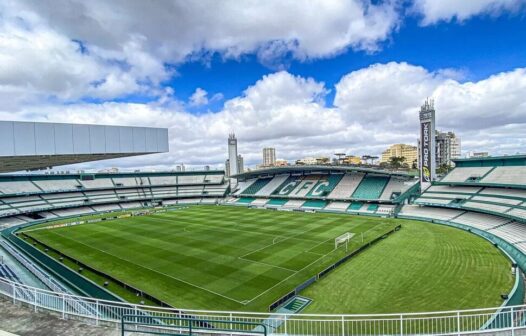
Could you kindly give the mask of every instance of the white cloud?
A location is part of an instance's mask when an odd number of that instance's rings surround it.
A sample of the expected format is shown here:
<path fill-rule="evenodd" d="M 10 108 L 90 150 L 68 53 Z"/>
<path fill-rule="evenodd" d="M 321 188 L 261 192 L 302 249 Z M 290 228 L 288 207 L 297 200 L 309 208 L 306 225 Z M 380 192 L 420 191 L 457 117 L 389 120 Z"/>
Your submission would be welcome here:
<path fill-rule="evenodd" d="M 190 105 L 193 106 L 198 106 L 207 105 L 208 103 L 208 92 L 200 88 L 197 88 L 194 93 L 190 96 L 189 101 Z"/>
<path fill-rule="evenodd" d="M 427 25 L 436 23 L 440 21 L 450 21 L 455 19 L 459 21 L 463 21 L 477 15 L 483 14 L 492 15 L 497 15 L 503 12 L 513 12 L 519 10 L 526 3 L 522 0 L 436 0 L 415 0 L 413 9 L 423 15 L 422 24 Z"/>
<path fill-rule="evenodd" d="M 24 105 L 14 112 L 0 107 L 0 119 L 32 120 L 169 127 L 171 153 L 99 163 L 93 165 L 132 167 L 157 167 L 170 168 L 182 162 L 195 165 L 220 165 L 226 157 L 226 135 L 234 130 L 239 138 L 240 150 L 248 163 L 255 164 L 261 160 L 261 147 L 276 146 L 278 156 L 290 160 L 313 155 L 331 155 L 338 152 L 357 154 L 378 154 L 392 143 L 415 143 L 418 135 L 418 109 L 426 97 L 434 97 L 436 101 L 438 128 L 445 130 L 452 130 L 462 137 L 463 150 L 488 150 L 494 154 L 514 154 L 526 148 L 526 95 L 526 69 L 522 68 L 498 74 L 477 82 L 461 83 L 444 75 L 443 71 L 431 72 L 422 67 L 403 63 L 388 63 L 375 65 L 346 74 L 336 86 L 334 107 L 326 106 L 325 101 L 329 88 L 312 78 L 305 78 L 283 71 L 265 76 L 244 91 L 241 96 L 226 101 L 222 110 L 216 113 L 190 114 L 184 110 L 184 104 L 162 102 L 147 104 L 138 104 L 109 102 L 98 104 L 48 104 Z M 163 95 L 168 102 L 173 92 L 169 90 Z"/>
<path fill-rule="evenodd" d="M 372 4 L 370 0 L 318 0 L 306 2 L 273 0 L 264 2 L 252 1 L 242 3 L 233 0 L 221 1 L 208 0 L 200 1 L 166 0 L 145 2 L 140 0 L 91 1 L 73 0 L 61 1 L 60 5 L 51 0 L 23 0 L 0 2 L 0 92 L 16 93 L 20 100 L 26 99 L 21 92 L 27 91 L 62 100 L 74 100 L 85 97 L 109 100 L 131 94 L 157 95 L 160 83 L 174 75 L 173 66 L 191 59 L 206 57 L 216 52 L 227 58 L 237 58 L 246 54 L 257 54 L 262 63 L 272 66 L 280 64 L 282 57 L 302 60 L 328 57 L 348 49 L 371 51 L 377 50 L 379 43 L 386 40 L 398 23 L 398 15 L 392 2 Z"/>

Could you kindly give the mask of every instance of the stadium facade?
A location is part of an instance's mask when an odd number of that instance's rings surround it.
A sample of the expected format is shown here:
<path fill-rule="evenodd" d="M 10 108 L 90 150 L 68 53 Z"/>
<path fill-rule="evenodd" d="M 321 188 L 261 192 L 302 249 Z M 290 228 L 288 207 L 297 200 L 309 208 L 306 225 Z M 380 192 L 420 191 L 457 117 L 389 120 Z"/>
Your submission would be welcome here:
<path fill-rule="evenodd" d="M 141 332 L 151 332 L 153 323 L 156 331 L 175 332 L 165 318 L 193 320 L 178 327 L 179 333 L 186 332 L 189 325 L 193 332 L 209 333 L 221 330 L 243 335 L 266 334 L 300 335 L 473 334 L 512 334 L 526 330 L 525 307 L 521 305 L 524 292 L 522 272 L 526 271 L 526 155 L 455 160 L 456 167 L 440 181 L 429 180 L 429 187 L 421 193 L 419 180 L 407 174 L 377 169 L 335 166 L 295 166 L 270 168 L 233 175 L 238 182 L 232 189 L 224 171 L 153 172 L 49 175 L 39 174 L 0 174 L 0 224 L 3 248 L 44 285 L 38 289 L 22 283 L 13 271 L 0 278 L 0 295 L 37 310 L 45 310 L 66 318 L 80 318 L 97 323 L 107 323 L 120 326 L 142 319 Z M 365 216 L 414 219 L 457 228 L 485 238 L 504 251 L 513 260 L 516 277 L 515 285 L 500 307 L 459 312 L 447 312 L 358 316 L 350 315 L 298 315 L 286 309 L 288 303 L 272 313 L 216 312 L 142 306 L 124 302 L 120 297 L 103 286 L 87 279 L 80 273 L 27 242 L 19 232 L 46 223 L 71 223 L 81 216 L 114 213 L 116 217 L 152 211 L 164 211 L 172 206 L 214 204 L 284 211 L 325 212 Z M 44 155 L 48 157 L 45 164 L 27 165 L 22 161 L 10 166 L 10 170 L 41 168 L 71 162 L 62 160 L 61 155 L 71 155 L 75 162 L 166 151 L 168 147 L 166 129 L 114 128 L 106 126 L 42 126 L 26 124 L 4 123 L 2 127 L 13 135 L 4 139 L 11 149 L 2 149 L 3 160 L 16 160 L 17 156 Z M 67 150 L 60 149 L 61 141 L 47 144 L 46 151 L 36 141 L 44 131 L 55 140 L 68 134 L 65 128 L 81 135 L 72 135 L 73 142 Z M 15 130 L 35 131 L 24 142 L 16 137 Z M 237 158 L 237 151 L 231 150 L 232 157 Z"/>

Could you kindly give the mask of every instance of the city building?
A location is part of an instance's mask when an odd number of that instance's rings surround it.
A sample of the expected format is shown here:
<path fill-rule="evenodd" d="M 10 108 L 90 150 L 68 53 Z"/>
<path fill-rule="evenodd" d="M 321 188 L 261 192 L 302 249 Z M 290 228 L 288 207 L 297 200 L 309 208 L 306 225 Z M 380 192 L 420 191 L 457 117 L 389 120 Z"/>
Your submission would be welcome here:
<path fill-rule="evenodd" d="M 227 159 L 225 162 L 225 175 L 228 177 L 232 176 L 230 175 L 234 175 L 245 172 L 244 171 L 244 160 L 242 156 L 241 155 L 237 155 L 237 159 L 235 164 L 237 171 L 231 174 L 231 170 L 230 170 L 232 166 L 230 163 L 230 159 Z"/>
<path fill-rule="evenodd" d="M 306 157 L 295 161 L 296 165 L 323 165 L 330 164 L 330 158 L 326 157 Z"/>
<path fill-rule="evenodd" d="M 452 160 L 461 158 L 461 138 L 457 136 L 454 132 L 447 132 L 435 131 L 435 153 L 436 169 L 446 166 L 451 167 L 455 165 Z M 418 144 L 420 147 L 420 140 Z"/>
<path fill-rule="evenodd" d="M 263 148 L 263 166 L 268 167 L 274 166 L 276 162 L 276 155 L 275 148 Z"/>
<path fill-rule="evenodd" d="M 489 157 L 489 152 L 477 152 L 471 151 L 467 153 L 466 157 L 469 158 L 480 158 Z"/>
<path fill-rule="evenodd" d="M 437 168 L 443 166 L 452 166 L 453 164 L 452 160 L 455 159 L 461 158 L 461 139 L 452 132 L 444 132 L 436 131 L 435 144 L 436 142 L 436 164 Z"/>
<path fill-rule="evenodd" d="M 278 158 L 275 162 L 275 166 L 288 166 L 289 164 L 287 160 L 279 159 Z"/>
<path fill-rule="evenodd" d="M 226 162 L 227 162 L 225 166 L 225 171 L 227 172 L 227 176 L 235 175 L 235 174 L 239 173 L 238 164 L 238 159 L 237 161 L 238 156 L 237 147 L 237 138 L 236 138 L 234 133 L 230 133 L 232 134 L 229 134 L 228 143 L 228 158 Z"/>
<path fill-rule="evenodd" d="M 347 155 L 349 156 L 344 156 L 346 157 L 342 159 L 342 163 L 348 165 L 358 165 L 362 163 L 362 161 L 361 157 L 356 156 L 352 155 Z"/>
<path fill-rule="evenodd" d="M 380 163 L 389 163 L 392 157 L 404 157 L 405 159 L 404 163 L 408 164 L 410 168 L 415 164 L 416 166 L 418 154 L 418 149 L 416 146 L 404 144 L 393 144 L 381 154 Z"/>

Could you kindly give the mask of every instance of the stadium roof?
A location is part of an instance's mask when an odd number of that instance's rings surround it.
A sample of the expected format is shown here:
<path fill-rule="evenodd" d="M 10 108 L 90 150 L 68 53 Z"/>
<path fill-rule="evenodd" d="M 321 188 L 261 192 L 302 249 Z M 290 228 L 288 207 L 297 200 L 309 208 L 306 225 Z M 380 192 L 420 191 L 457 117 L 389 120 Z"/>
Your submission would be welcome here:
<path fill-rule="evenodd" d="M 467 158 L 455 159 L 453 160 L 458 167 L 488 166 L 519 166 L 526 165 L 526 153 L 521 155 L 497 156 L 481 157 Z"/>
<path fill-rule="evenodd" d="M 405 172 L 384 170 L 380 169 L 350 166 L 328 165 L 295 165 L 293 166 L 274 167 L 254 170 L 232 176 L 233 178 L 243 179 L 255 177 L 263 175 L 272 175 L 286 173 L 308 173 L 310 174 L 318 172 L 324 173 L 335 172 L 343 172 L 354 171 L 387 175 L 393 175 L 407 177 L 411 177 L 413 176 Z"/>
<path fill-rule="evenodd" d="M 168 130 L 164 128 L 133 127 L 75 124 L 0 121 L 0 173 L 28 170 L 42 169 L 56 166 L 124 157 L 166 152 L 168 151 Z"/>

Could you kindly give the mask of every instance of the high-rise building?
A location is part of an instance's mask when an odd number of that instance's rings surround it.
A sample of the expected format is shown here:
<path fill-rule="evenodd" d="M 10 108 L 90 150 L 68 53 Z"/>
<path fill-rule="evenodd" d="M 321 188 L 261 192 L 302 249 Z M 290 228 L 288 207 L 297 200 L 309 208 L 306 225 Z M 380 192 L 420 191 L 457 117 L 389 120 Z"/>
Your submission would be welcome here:
<path fill-rule="evenodd" d="M 392 157 L 404 157 L 405 159 L 404 163 L 408 164 L 411 168 L 417 161 L 418 151 L 416 146 L 404 144 L 394 144 L 384 151 L 381 156 L 380 163 L 388 163 Z"/>
<path fill-rule="evenodd" d="M 266 167 L 274 166 L 276 162 L 276 155 L 275 148 L 263 148 L 263 166 L 268 166 Z"/>
<path fill-rule="evenodd" d="M 238 173 L 243 173 L 244 171 L 244 162 L 243 157 L 239 154 L 237 158 Z"/>
<path fill-rule="evenodd" d="M 235 175 L 235 174 L 239 173 L 238 162 L 237 157 L 238 159 L 237 144 L 237 140 L 234 133 L 230 133 L 232 134 L 229 134 L 228 143 L 228 158 L 226 166 L 225 164 L 225 169 L 227 173 L 227 176 Z"/>
<path fill-rule="evenodd" d="M 237 172 L 230 174 L 231 171 L 230 159 L 227 159 L 225 162 L 225 173 L 226 177 L 231 177 L 229 176 L 233 175 L 245 172 L 244 171 L 244 160 L 242 156 L 238 154 L 236 163 L 238 171 Z"/>
<path fill-rule="evenodd" d="M 459 158 L 461 158 L 461 139 L 452 132 L 443 132 L 437 131 L 435 139 L 436 147 L 436 163 L 437 167 L 446 166 L 452 166 L 453 164 L 452 160 Z"/>
<path fill-rule="evenodd" d="M 456 159 L 461 158 L 461 138 L 457 136 L 454 132 L 447 132 L 435 131 L 435 156 L 436 168 L 444 166 L 454 166 L 453 160 Z M 419 145 L 420 147 L 420 140 Z"/>

